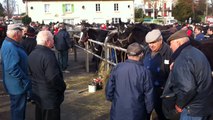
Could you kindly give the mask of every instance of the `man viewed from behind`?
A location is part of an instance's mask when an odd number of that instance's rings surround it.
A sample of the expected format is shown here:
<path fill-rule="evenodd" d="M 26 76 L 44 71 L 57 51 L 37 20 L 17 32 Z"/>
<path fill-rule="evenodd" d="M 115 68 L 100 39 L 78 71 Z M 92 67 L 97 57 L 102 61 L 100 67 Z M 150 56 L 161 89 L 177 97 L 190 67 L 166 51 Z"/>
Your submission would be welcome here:
<path fill-rule="evenodd" d="M 64 99 L 64 92 L 66 88 L 61 70 L 57 61 L 55 54 L 51 49 L 54 45 L 53 35 L 52 35 L 50 31 L 40 31 L 37 36 L 37 45 L 35 49 L 33 50 L 29 56 L 29 67 L 31 75 L 32 81 L 32 97 L 36 104 L 36 120 L 60 120 L 60 106 Z"/>
<path fill-rule="evenodd" d="M 166 120 L 166 119 L 162 111 L 162 99 L 159 97 L 161 96 L 167 79 L 170 71 L 169 68 L 169 60 L 171 56 L 172 52 L 172 51 L 169 47 L 163 40 L 163 38 L 159 29 L 155 29 L 146 34 L 146 42 L 147 42 L 149 47 L 146 51 L 145 56 L 143 60 L 144 66 L 148 69 L 149 69 L 152 76 L 151 78 L 154 85 L 154 108 L 157 114 L 158 120 Z"/>
<path fill-rule="evenodd" d="M 28 77 L 28 66 L 27 55 L 23 48 L 21 46 L 19 42 L 21 41 L 22 37 L 22 29 L 20 25 L 18 24 L 9 24 L 7 30 L 7 36 L 4 41 L 1 49 L 2 53 L 1 52 L 2 60 L 3 76 L 3 80 L 4 86 L 10 97 L 11 107 L 11 119 L 14 120 L 25 120 L 25 113 L 27 97 L 27 91 L 29 90 L 30 86 L 30 81 Z"/>
<path fill-rule="evenodd" d="M 60 53 L 58 53 L 59 57 L 59 60 L 60 66 L 63 72 L 68 73 L 70 72 L 66 70 L 68 65 L 68 51 L 72 46 L 72 44 L 69 33 L 66 31 L 65 26 L 63 23 L 60 23 L 59 26 L 59 32 L 56 34 L 54 40 L 55 38 L 55 46 L 56 50 Z"/>
<path fill-rule="evenodd" d="M 153 87 L 151 79 L 151 74 L 150 76 L 149 72 L 143 65 L 140 61 L 141 57 L 143 56 L 144 52 L 143 48 L 137 43 L 132 43 L 134 44 L 129 45 L 127 49 L 128 60 L 115 66 L 115 67 L 112 71 L 109 79 L 106 86 L 106 99 L 112 102 L 112 104 L 110 114 L 110 119 L 113 120 L 145 120 L 146 116 L 152 111 L 153 107 Z"/>
<path fill-rule="evenodd" d="M 211 78 L 211 71 L 209 63 L 205 56 L 202 52 L 195 48 L 190 45 L 189 39 L 185 31 L 182 30 L 175 33 L 168 38 L 168 42 L 173 52 L 172 59 L 173 62 L 170 67 L 171 71 L 164 90 L 162 97 L 166 98 L 172 95 L 176 97 L 174 108 L 176 108 L 177 112 L 181 113 L 180 120 L 208 120 L 208 118 L 213 112 L 213 82 Z"/>

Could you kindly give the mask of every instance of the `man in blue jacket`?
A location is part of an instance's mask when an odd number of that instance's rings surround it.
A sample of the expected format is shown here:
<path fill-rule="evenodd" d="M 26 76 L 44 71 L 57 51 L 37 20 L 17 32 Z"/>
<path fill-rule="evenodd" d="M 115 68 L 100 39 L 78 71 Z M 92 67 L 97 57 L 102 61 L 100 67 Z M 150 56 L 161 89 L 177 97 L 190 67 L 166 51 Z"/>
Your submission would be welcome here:
<path fill-rule="evenodd" d="M 140 61 L 140 60 L 143 55 L 143 49 L 138 43 L 134 43 L 130 45 L 129 45 L 127 49 L 128 60 L 122 63 L 119 63 L 112 71 L 109 79 L 106 86 L 106 96 L 107 100 L 111 101 L 112 103 L 110 115 L 110 119 L 113 120 L 145 120 L 148 112 L 148 114 L 152 111 L 154 103 L 153 102 L 153 87 L 150 74 L 148 70 L 144 67 Z"/>
<path fill-rule="evenodd" d="M 30 82 L 28 76 L 28 64 L 27 55 L 25 51 L 21 46 L 19 42 L 21 41 L 22 37 L 22 29 L 19 24 L 10 24 L 12 25 L 8 25 L 7 32 L 7 36 L 4 41 L 1 48 L 2 52 L 1 56 L 2 56 L 3 79 L 4 86 L 10 97 L 11 105 L 11 119 L 14 120 L 25 120 L 25 113 L 27 97 L 27 91 L 29 90 L 30 86 Z"/>
<path fill-rule="evenodd" d="M 145 53 L 143 61 L 144 65 L 150 72 L 152 76 L 151 78 L 154 85 L 154 108 L 157 114 L 157 116 L 158 120 L 166 120 L 166 119 L 162 111 L 162 100 L 160 97 L 162 94 L 164 87 L 165 84 L 170 71 L 169 68 L 169 60 L 171 56 L 172 52 L 168 44 L 163 41 L 163 38 L 159 29 L 155 29 L 147 33 L 146 38 L 146 43 L 147 43 L 149 47 L 147 49 Z"/>

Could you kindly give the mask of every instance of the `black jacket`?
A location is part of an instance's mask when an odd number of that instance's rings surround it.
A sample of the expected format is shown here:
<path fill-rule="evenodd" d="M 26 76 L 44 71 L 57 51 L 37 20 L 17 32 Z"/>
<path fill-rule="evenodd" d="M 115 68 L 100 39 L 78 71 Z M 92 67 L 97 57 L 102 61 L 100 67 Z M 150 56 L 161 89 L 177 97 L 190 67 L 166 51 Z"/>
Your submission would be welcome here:
<path fill-rule="evenodd" d="M 71 40 L 69 33 L 65 30 L 67 29 L 61 29 L 57 34 L 56 36 L 55 34 L 54 41 L 55 47 L 58 51 L 62 51 L 67 50 L 72 47 L 73 47 L 72 38 Z"/>
<path fill-rule="evenodd" d="M 25 38 L 21 41 L 21 43 L 27 54 L 28 56 L 30 54 L 37 44 L 36 37 L 33 38 L 27 37 Z"/>
<path fill-rule="evenodd" d="M 203 53 L 190 45 L 187 45 L 183 47 L 182 46 L 182 50 L 175 50 L 181 52 L 178 54 L 174 60 L 174 65 L 171 71 L 169 76 L 162 96 L 163 98 L 168 97 L 171 95 L 176 97 L 175 101 L 176 103 L 179 107 L 187 109 L 188 114 L 192 116 L 205 116 L 210 115 L 213 111 L 213 82 L 211 78 L 211 70 L 208 61 Z"/>
<path fill-rule="evenodd" d="M 48 48 L 43 46 L 37 45 L 35 49 L 33 50 L 29 56 L 29 67 L 32 79 L 32 85 L 33 99 L 35 99 L 35 102 L 41 106 L 41 108 L 46 109 L 51 109 L 59 107 L 62 102 L 63 102 L 64 98 L 64 92 L 66 88 L 63 78 L 63 76 L 55 56 L 54 52 Z"/>

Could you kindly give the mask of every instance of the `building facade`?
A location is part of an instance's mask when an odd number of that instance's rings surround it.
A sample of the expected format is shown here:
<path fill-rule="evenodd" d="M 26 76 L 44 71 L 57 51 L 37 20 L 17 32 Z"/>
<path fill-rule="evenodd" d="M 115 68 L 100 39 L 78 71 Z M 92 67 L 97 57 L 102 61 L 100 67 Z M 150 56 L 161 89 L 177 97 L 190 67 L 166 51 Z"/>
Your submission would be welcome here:
<path fill-rule="evenodd" d="M 43 23 L 47 24 L 51 22 L 64 22 L 72 24 L 76 24 L 82 22 L 80 21 L 85 21 L 91 23 L 107 23 L 105 22 L 112 23 L 110 22 L 118 23 L 119 19 L 123 21 L 127 21 L 134 22 L 134 0 L 23 0 L 26 6 L 26 12 L 28 16 L 32 18 L 32 21 L 45 22 Z"/>
<path fill-rule="evenodd" d="M 140 5 L 143 10 L 145 15 L 147 16 L 154 17 L 156 18 L 160 16 L 163 17 L 172 17 L 172 7 L 176 4 L 177 0 L 137 0 L 137 3 L 140 4 Z"/>

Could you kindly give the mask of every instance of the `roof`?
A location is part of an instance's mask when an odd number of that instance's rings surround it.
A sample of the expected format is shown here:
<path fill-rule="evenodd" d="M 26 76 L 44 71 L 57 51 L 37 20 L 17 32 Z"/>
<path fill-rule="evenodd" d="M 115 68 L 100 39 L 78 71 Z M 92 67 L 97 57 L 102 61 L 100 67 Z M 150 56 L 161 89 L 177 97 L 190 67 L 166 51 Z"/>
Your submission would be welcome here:
<path fill-rule="evenodd" d="M 74 1 L 72 2 L 79 1 L 135 1 L 133 0 L 22 0 L 23 2 L 28 1 L 43 1 L 44 3 L 44 1 L 48 2 L 57 1 L 63 2 L 64 1 L 71 1 L 69 2 Z"/>

